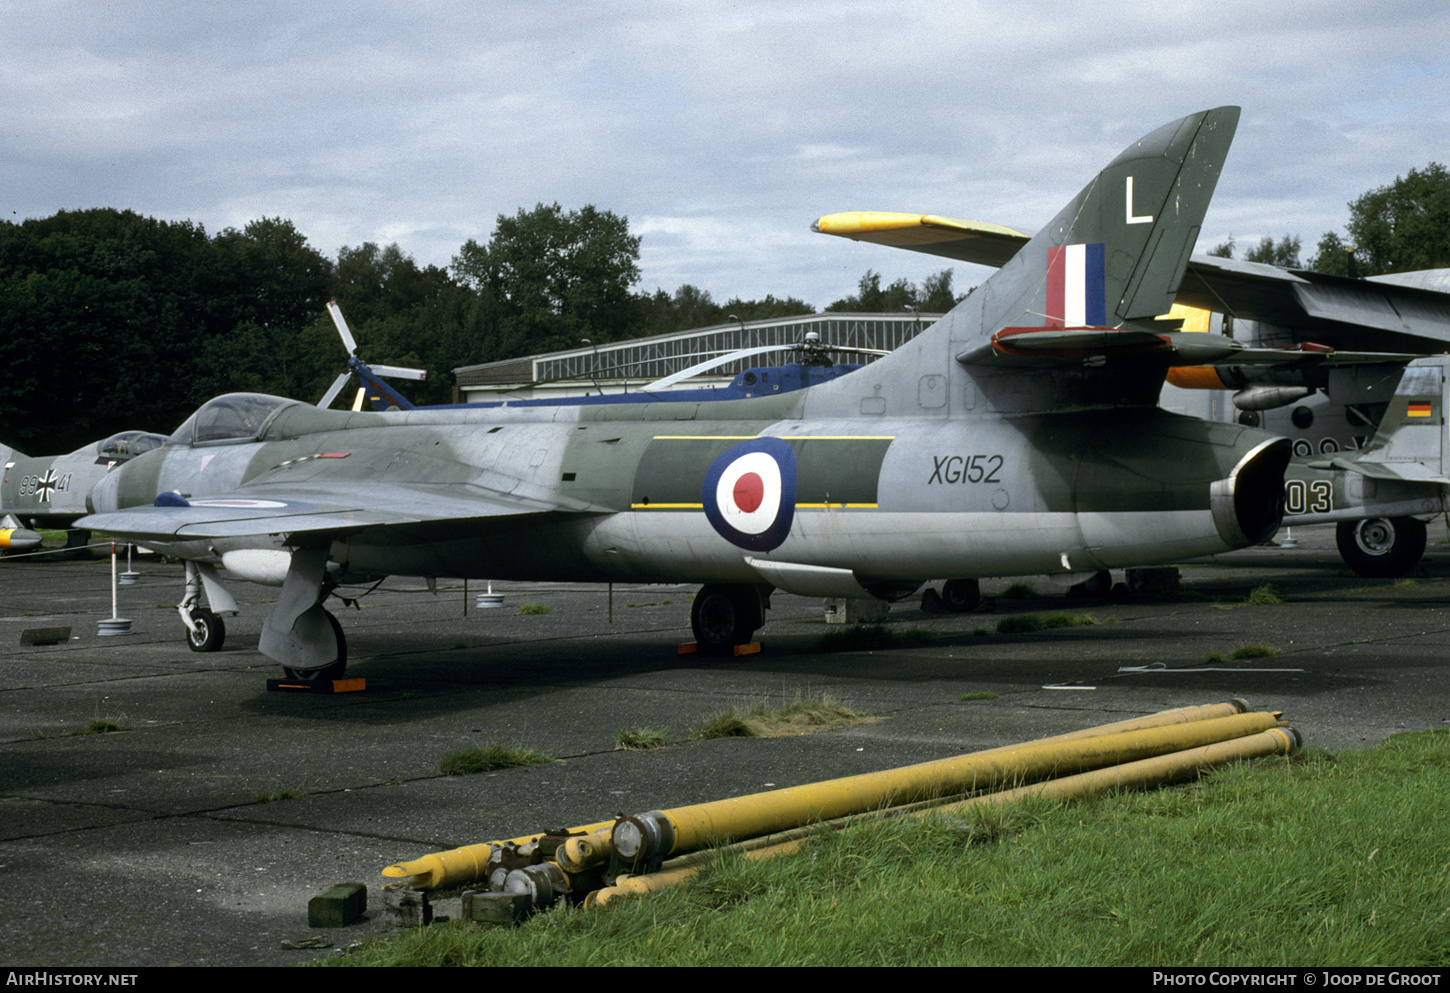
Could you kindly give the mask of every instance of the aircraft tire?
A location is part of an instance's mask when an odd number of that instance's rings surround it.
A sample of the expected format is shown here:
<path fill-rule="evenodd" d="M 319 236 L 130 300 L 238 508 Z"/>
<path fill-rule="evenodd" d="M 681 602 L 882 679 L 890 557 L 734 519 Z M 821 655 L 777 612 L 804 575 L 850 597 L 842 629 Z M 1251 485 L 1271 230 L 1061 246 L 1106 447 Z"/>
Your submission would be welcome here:
<path fill-rule="evenodd" d="M 1395 578 L 1405 574 L 1419 562 L 1425 550 L 1427 539 L 1425 522 L 1411 517 L 1393 517 L 1339 522 L 1336 529 L 1336 538 L 1339 551 L 1346 564 L 1359 575 L 1368 578 Z"/>
<path fill-rule="evenodd" d="M 759 595 L 752 586 L 741 584 L 706 584 L 696 595 L 692 604 L 691 617 L 692 630 L 700 650 L 707 653 L 727 653 L 735 646 L 747 643 L 763 623 Z"/>
<path fill-rule="evenodd" d="M 222 618 L 207 608 L 195 608 L 190 615 L 194 627 L 187 630 L 186 640 L 190 649 L 195 652 L 215 652 L 222 648 L 225 638 L 225 626 Z"/>
<path fill-rule="evenodd" d="M 334 661 L 325 666 L 315 669 L 303 669 L 284 666 L 284 672 L 288 678 L 303 681 L 328 681 L 342 678 L 346 670 L 347 660 L 347 651 L 346 638 L 339 622 L 329 611 L 323 611 L 332 628 L 336 639 L 337 654 Z"/>
<path fill-rule="evenodd" d="M 1080 599 L 1105 599 L 1110 595 L 1113 585 L 1110 571 L 1102 570 L 1085 580 L 1069 587 L 1068 592 L 1069 598 Z"/>
<path fill-rule="evenodd" d="M 966 613 L 976 610 L 981 601 L 979 583 L 977 579 L 953 579 L 945 582 L 940 595 L 942 603 L 951 613 Z"/>

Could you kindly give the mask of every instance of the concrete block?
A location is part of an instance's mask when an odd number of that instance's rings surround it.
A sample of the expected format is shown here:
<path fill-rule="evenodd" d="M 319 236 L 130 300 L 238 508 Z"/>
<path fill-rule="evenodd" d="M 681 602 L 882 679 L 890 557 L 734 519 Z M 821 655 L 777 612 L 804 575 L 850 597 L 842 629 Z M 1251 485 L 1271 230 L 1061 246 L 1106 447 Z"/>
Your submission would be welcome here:
<path fill-rule="evenodd" d="M 69 642 L 71 631 L 71 627 L 46 627 L 42 628 L 22 629 L 20 643 L 24 645 L 46 645 Z"/>
<path fill-rule="evenodd" d="M 337 884 L 325 892 L 309 900 L 308 908 L 309 926 L 316 928 L 342 927 L 361 919 L 366 911 L 367 904 L 366 885 L 359 883 Z"/>
<path fill-rule="evenodd" d="M 830 624 L 864 624 L 879 623 L 885 620 L 889 611 L 889 603 L 874 599 L 846 598 L 827 598 L 825 602 L 825 623 Z"/>
<path fill-rule="evenodd" d="M 532 901 L 528 893 L 516 893 L 476 890 L 462 893 L 462 917 L 466 920 L 505 925 L 514 925 L 526 919 L 532 908 Z"/>

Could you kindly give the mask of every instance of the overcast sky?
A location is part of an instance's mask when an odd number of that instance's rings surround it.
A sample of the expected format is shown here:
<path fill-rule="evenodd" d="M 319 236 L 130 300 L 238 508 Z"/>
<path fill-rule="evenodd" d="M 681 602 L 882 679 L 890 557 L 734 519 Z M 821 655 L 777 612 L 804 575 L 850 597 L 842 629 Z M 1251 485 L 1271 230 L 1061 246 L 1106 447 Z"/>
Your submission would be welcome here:
<path fill-rule="evenodd" d="M 819 308 L 853 291 L 866 269 L 919 282 L 950 262 L 813 234 L 808 226 L 821 214 L 862 208 L 937 213 L 1035 230 L 1128 143 L 1169 120 L 1223 103 L 1243 106 L 1243 118 L 1198 248 L 1299 234 L 1308 255 L 1324 231 L 1344 229 L 1348 201 L 1431 161 L 1450 162 L 1450 5 L 1436 0 L 1082 0 L 1078 2 L 793 2 L 786 0 L 487 2 L 232 0 L 0 0 L 0 198 L 10 221 L 101 205 L 202 224 L 211 234 L 261 217 L 284 216 L 329 258 L 345 245 L 396 243 L 420 264 L 448 265 L 466 239 L 487 240 L 499 215 L 556 201 L 568 210 L 588 204 L 625 216 L 641 241 L 642 291 L 699 285 L 717 299 L 797 296 Z M 958 292 L 984 279 L 985 269 L 956 265 Z"/>

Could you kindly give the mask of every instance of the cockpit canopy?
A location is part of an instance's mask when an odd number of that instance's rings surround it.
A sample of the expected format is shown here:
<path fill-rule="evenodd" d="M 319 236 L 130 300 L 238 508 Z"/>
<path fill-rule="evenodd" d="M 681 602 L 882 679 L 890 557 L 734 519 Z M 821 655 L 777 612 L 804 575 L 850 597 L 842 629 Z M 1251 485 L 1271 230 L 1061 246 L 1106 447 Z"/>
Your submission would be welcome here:
<path fill-rule="evenodd" d="M 198 445 L 245 442 L 259 440 L 267 425 L 281 408 L 294 405 L 297 401 L 263 394 L 247 393 L 235 393 L 216 397 L 202 406 L 177 429 L 169 439 L 170 444 L 194 446 Z"/>
<path fill-rule="evenodd" d="M 167 436 L 138 430 L 130 430 L 116 433 L 97 444 L 97 451 L 99 455 L 110 460 L 123 461 L 165 445 L 168 441 Z"/>

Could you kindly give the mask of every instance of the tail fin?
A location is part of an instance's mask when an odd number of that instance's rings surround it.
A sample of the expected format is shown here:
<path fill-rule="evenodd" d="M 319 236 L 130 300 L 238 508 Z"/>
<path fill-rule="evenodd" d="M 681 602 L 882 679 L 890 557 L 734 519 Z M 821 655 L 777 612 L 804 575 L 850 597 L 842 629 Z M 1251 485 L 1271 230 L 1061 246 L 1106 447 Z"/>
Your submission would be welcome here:
<path fill-rule="evenodd" d="M 1445 409 L 1447 368 L 1450 362 L 1444 355 L 1414 360 L 1406 367 L 1372 441 L 1358 457 L 1348 460 L 1356 464 L 1358 470 L 1373 477 L 1434 481 L 1445 481 L 1449 467 L 1445 463 Z"/>
<path fill-rule="evenodd" d="M 1152 132 L 1122 152 L 1010 261 L 988 283 L 995 283 L 992 304 L 984 309 L 984 335 L 1014 325 L 1034 327 L 1116 327 L 1170 311 L 1239 120 L 1238 107 L 1224 107 L 1188 116 Z"/>
<path fill-rule="evenodd" d="M 808 390 L 807 409 L 948 416 L 957 409 L 1022 412 L 1091 404 L 1155 404 L 1167 366 L 1168 342 L 1145 330 L 1119 330 L 1132 321 L 1145 321 L 1170 311 L 1239 120 L 1239 108 L 1225 107 L 1193 114 L 1150 133 L 1122 152 L 1037 234 L 950 313 L 908 344 L 857 373 Z M 1081 360 L 1101 355 L 1126 358 L 1090 368 Z M 1041 376 L 1041 361 L 1059 364 Z M 1166 357 L 1142 359 L 1159 351 Z"/>

